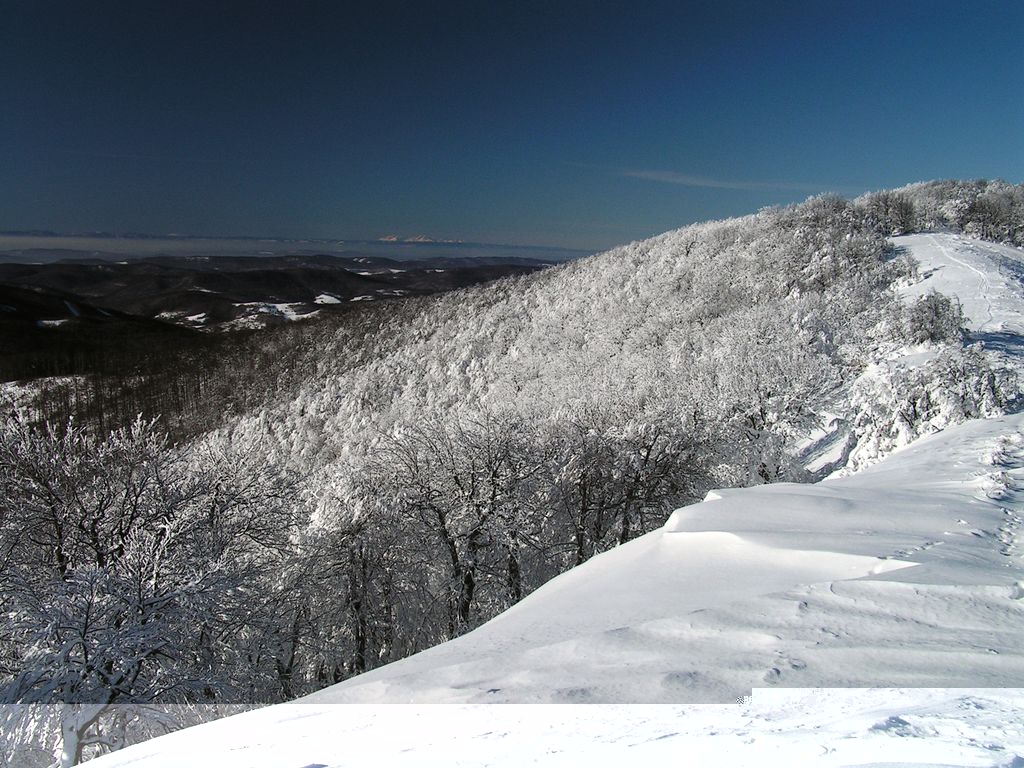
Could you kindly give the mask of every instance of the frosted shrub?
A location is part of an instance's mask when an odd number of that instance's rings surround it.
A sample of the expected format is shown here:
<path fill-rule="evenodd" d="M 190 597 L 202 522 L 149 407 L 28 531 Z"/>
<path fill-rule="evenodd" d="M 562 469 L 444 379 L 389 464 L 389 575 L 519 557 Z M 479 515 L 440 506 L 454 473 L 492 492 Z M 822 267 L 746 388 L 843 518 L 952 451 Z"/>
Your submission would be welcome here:
<path fill-rule="evenodd" d="M 854 383 L 850 398 L 854 414 L 853 425 L 858 444 L 849 458 L 848 469 L 856 469 L 873 463 L 895 449 L 908 444 L 917 438 L 968 419 L 997 416 L 1003 413 L 1016 384 L 1006 374 L 995 372 L 977 347 L 943 349 L 933 359 L 922 365 L 914 367 L 898 364 L 874 364 Z"/>
<path fill-rule="evenodd" d="M 959 302 L 935 291 L 931 292 L 917 299 L 908 309 L 906 315 L 906 338 L 912 345 L 927 342 L 961 342 L 964 338 L 964 318 Z"/>

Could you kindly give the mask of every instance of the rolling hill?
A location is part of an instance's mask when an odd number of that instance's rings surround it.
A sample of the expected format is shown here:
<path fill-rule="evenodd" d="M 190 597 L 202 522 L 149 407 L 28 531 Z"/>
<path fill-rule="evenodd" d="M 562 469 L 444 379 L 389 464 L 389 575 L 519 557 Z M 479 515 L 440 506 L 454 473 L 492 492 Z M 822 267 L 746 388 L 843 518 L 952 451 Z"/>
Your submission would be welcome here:
<path fill-rule="evenodd" d="M 394 765 L 523 765 L 615 764 L 624 759 L 665 761 L 684 753 L 708 766 L 750 764 L 1013 766 L 1024 760 L 1024 693 L 1024 540 L 1024 416 L 968 420 L 912 442 L 865 468 L 813 484 L 777 484 L 709 493 L 704 502 L 678 509 L 661 528 L 601 555 L 547 583 L 514 607 L 469 634 L 300 700 L 165 737 L 99 760 L 96 766 L 169 766 L 199 755 L 206 764 L 226 766 L 355 765 L 371 756 Z M 908 299 L 935 286 L 959 297 L 972 338 L 1004 366 L 1018 367 L 1024 315 L 1023 252 L 954 235 L 928 234 L 895 239 L 917 260 L 924 278 L 901 289 Z M 427 704 L 573 703 L 614 702 L 708 703 L 708 707 L 423 706 Z M 920 348 L 901 355 L 901 365 L 926 365 Z"/>
<path fill-rule="evenodd" d="M 191 328 L 225 330 L 260 327 L 347 308 L 351 302 L 371 302 L 395 297 L 428 295 L 510 275 L 525 274 L 550 264 L 529 258 L 465 258 L 445 257 L 403 261 L 374 255 L 310 255 L 227 256 L 163 255 L 118 260 L 77 257 L 39 263 L 0 263 L 0 286 L 65 294 L 104 308 L 141 317 L 158 319 Z"/>
<path fill-rule="evenodd" d="M 532 753 L 524 740 L 589 733 L 619 712 L 647 741 L 610 737 L 608 750 L 700 747 L 703 730 L 668 728 L 666 717 L 706 723 L 696 706 L 718 707 L 729 757 L 747 760 L 768 744 L 784 756 L 819 754 L 833 765 L 945 753 L 962 765 L 1014 765 L 1020 758 L 1019 697 L 990 687 L 1022 684 L 1021 476 L 1024 450 L 1021 379 L 1022 253 L 1014 209 L 1022 189 L 995 182 L 936 182 L 846 201 L 829 195 L 737 219 L 699 224 L 529 275 L 366 308 L 355 322 L 281 337 L 254 362 L 234 357 L 224 416 L 188 442 L 171 447 L 149 421 L 104 435 L 41 433 L 17 420 L 4 431 L 0 464 L 11 480 L 4 537 L 16 567 L 6 573 L 13 643 L 0 644 L 20 672 L 7 689 L 32 697 L 58 684 L 70 692 L 48 721 L 78 750 L 101 725 L 151 733 L 150 705 L 200 720 L 204 704 L 299 701 L 159 740 L 104 760 L 181 761 L 186 752 L 223 764 L 278 765 L 282 744 L 301 765 L 344 766 L 402 716 L 376 704 L 445 702 L 468 708 L 405 709 L 416 735 L 398 747 L 394 760 L 435 760 L 430 732 L 451 733 L 439 721 L 475 722 L 477 703 L 601 704 L 602 708 L 564 709 L 543 725 L 506 707 L 489 708 L 515 727 L 473 734 L 510 759 L 561 761 L 556 752 Z M 31 527 L 67 539 L 76 557 L 53 564 L 44 536 L 22 541 L 16 533 L 25 514 Z M 122 618 L 81 628 L 81 601 Z M 39 463 L 35 477 L 58 478 L 42 498 L 20 477 Z M 324 738 L 340 719 L 358 724 L 344 745 Z M 602 709 L 612 703 L 671 703 L 669 710 Z M 883 686 L 894 697 L 891 707 L 858 686 Z M 66 618 L 54 626 L 42 605 L 53 605 Z M 111 481 L 139 490 L 111 496 Z M 46 730 L 29 717 L 28 737 Z M 88 534 L 102 526 L 114 543 Z M 174 690 L 155 702 L 151 690 Z"/>

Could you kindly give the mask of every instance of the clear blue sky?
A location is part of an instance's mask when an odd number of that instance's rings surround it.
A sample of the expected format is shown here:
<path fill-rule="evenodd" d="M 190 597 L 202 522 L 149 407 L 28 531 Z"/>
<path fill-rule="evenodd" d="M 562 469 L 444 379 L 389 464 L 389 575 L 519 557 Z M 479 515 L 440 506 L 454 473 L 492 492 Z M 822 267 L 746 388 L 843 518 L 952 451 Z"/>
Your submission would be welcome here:
<path fill-rule="evenodd" d="M 17 0 L 3 4 L 0 34 L 0 229 L 372 238 L 391 233 L 482 241 L 602 248 L 704 219 L 743 214 L 826 190 L 850 195 L 920 180 L 954 177 L 1024 179 L 1024 2 L 697 2 L 335 2 L 133 2 Z"/>

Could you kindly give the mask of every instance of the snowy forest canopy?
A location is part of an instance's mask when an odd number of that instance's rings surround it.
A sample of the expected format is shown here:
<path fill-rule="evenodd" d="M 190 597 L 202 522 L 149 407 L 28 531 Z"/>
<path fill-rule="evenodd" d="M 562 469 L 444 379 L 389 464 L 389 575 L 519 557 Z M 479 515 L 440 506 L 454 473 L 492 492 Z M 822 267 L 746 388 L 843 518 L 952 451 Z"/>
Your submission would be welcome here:
<path fill-rule="evenodd" d="M 8 706 L 10 749 L 40 749 L 44 766 L 54 759 L 46 739 L 61 740 L 65 765 L 144 733 L 145 708 L 128 717 L 117 705 L 250 703 L 284 701 L 416 652 L 477 627 L 560 572 L 661 525 L 673 508 L 699 499 L 712 487 L 810 479 L 796 446 L 829 417 L 849 426 L 847 456 L 867 461 L 935 426 L 1015 407 L 1017 384 L 1000 378 L 965 338 L 957 303 L 935 293 L 905 304 L 895 291 L 914 277 L 915 265 L 886 241 L 890 235 L 941 228 L 1017 245 L 1024 244 L 1024 186 L 993 182 L 921 183 L 848 201 L 830 195 L 732 220 L 699 224 L 544 271 L 434 297 L 368 308 L 346 322 L 300 327 L 267 338 L 257 367 L 241 355 L 209 369 L 208 377 L 161 423 L 155 410 L 110 429 L 85 422 L 40 424 L 27 409 L 7 408 L 0 432 L 0 696 Z M 922 368 L 865 381 L 863 371 L 894 349 L 926 344 L 935 354 Z M 163 431 L 168 422 L 191 437 L 174 445 Z M 66 703 L 45 723 L 36 703 Z"/>

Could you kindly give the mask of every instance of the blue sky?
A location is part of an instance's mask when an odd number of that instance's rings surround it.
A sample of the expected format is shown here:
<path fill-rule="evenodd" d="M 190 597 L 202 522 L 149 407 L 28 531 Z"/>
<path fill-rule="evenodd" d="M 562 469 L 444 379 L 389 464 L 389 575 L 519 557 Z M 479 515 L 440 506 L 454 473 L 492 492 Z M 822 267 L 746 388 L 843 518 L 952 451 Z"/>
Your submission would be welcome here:
<path fill-rule="evenodd" d="M 370 238 L 390 234 L 600 249 L 707 218 L 740 215 L 825 190 L 849 194 L 938 177 L 1024 179 L 1024 2 L 629 2 L 403 3 L 233 2 L 15 2 L 6 4 L 0 31 L 0 229 Z"/>

